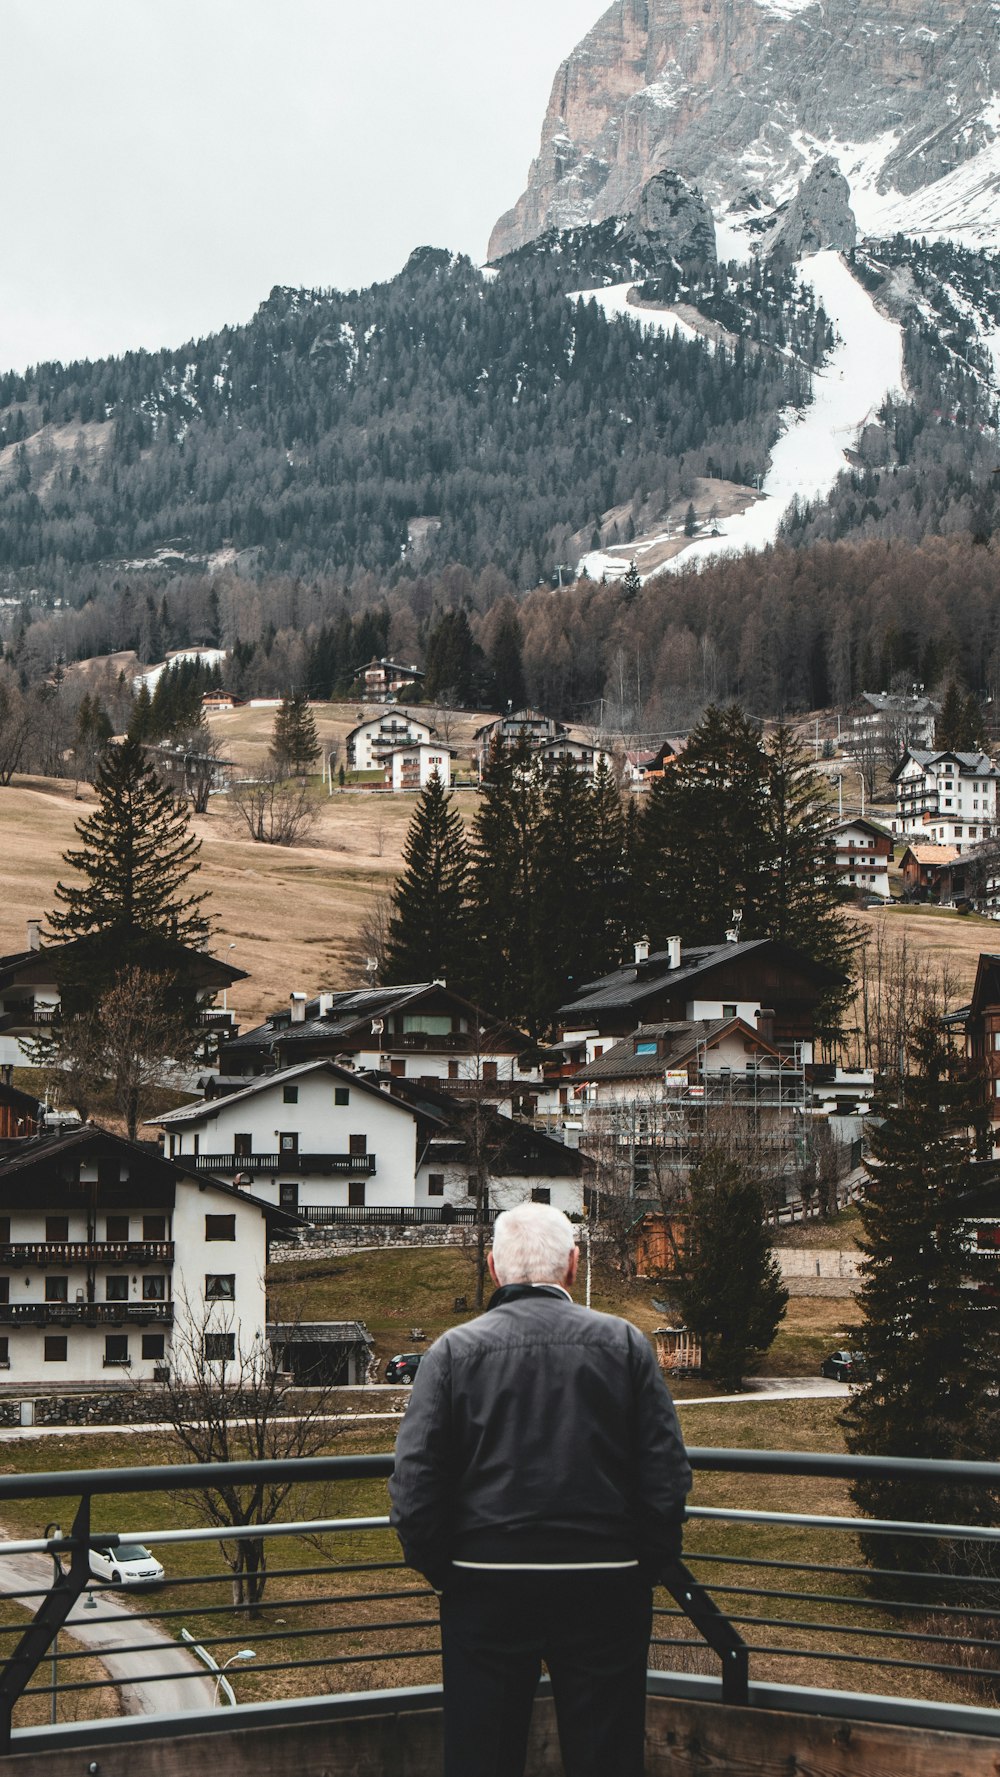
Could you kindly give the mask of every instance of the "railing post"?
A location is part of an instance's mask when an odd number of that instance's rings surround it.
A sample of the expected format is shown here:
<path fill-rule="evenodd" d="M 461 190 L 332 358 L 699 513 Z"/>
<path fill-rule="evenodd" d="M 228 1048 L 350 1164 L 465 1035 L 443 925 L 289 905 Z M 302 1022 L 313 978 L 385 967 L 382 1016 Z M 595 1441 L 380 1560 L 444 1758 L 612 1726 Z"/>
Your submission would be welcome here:
<path fill-rule="evenodd" d="M 698 1631 L 711 1649 L 720 1656 L 723 1700 L 724 1704 L 746 1707 L 749 1702 L 749 1676 L 748 1651 L 742 1637 L 681 1560 L 670 1564 L 664 1575 L 663 1582 L 685 1615 Z"/>
<path fill-rule="evenodd" d="M 70 1532 L 71 1558 L 69 1569 L 60 1567 L 60 1575 L 44 1598 L 9 1659 L 0 1671 L 0 1754 L 10 1752 L 13 1709 L 33 1677 L 89 1580 L 90 1495 L 83 1495 Z M 51 1554 L 57 1559 L 59 1550 L 53 1547 Z M 64 1539 L 52 1539 L 57 1544 Z"/>

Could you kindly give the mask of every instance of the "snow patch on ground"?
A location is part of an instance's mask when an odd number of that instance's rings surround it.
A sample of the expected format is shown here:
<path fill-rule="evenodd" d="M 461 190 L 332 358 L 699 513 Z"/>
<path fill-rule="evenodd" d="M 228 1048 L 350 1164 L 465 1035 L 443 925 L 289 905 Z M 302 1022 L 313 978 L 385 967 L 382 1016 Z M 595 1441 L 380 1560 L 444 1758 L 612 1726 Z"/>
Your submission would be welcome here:
<path fill-rule="evenodd" d="M 607 287 L 570 293 L 569 301 L 595 301 L 609 319 L 626 317 L 637 323 L 646 331 L 670 334 L 676 331 L 683 338 L 690 341 L 701 339 L 708 344 L 703 335 L 672 308 L 639 306 L 630 303 L 628 297 L 634 286 L 634 280 Z"/>
<path fill-rule="evenodd" d="M 782 415 L 783 430 L 771 452 L 771 464 L 761 489 L 764 497 L 724 523 L 724 536 L 696 540 L 665 565 L 671 571 L 696 561 L 761 549 L 774 542 L 782 519 L 794 500 L 804 503 L 824 500 L 848 462 L 846 451 L 854 445 L 860 428 L 873 416 L 889 393 L 903 388 L 903 336 L 898 324 L 879 315 L 872 301 L 836 252 L 826 251 L 799 262 L 796 269 L 801 282 L 813 290 L 840 338 L 825 368 L 813 375 L 813 399 L 801 413 L 791 408 Z"/>
<path fill-rule="evenodd" d="M 810 8 L 819 4 L 819 0 L 756 0 L 758 7 L 762 10 L 786 19 L 790 18 Z"/>

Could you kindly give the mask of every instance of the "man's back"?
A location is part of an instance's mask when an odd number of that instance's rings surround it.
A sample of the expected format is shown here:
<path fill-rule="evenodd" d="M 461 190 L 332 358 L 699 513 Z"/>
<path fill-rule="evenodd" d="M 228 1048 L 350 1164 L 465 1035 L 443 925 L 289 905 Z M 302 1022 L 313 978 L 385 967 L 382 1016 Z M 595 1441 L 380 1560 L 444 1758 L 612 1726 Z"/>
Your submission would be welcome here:
<path fill-rule="evenodd" d="M 412 1564 L 437 1576 L 447 1561 L 563 1565 L 637 1560 L 652 1572 L 672 1545 L 691 1479 L 676 1416 L 648 1342 L 630 1322 L 577 1306 L 556 1286 L 509 1285 L 499 1291 L 486 1315 L 443 1336 L 424 1357 L 397 1442 L 393 1517 Z"/>
<path fill-rule="evenodd" d="M 485 1316 L 443 1335 L 423 1358 L 397 1442 L 391 1513 L 408 1560 L 440 1590 L 446 1777 L 521 1777 L 535 1690 L 543 1661 L 551 1677 L 567 1777 L 639 1777 L 643 1767 L 643 1723 L 653 1584 L 680 1549 L 680 1529 L 690 1473 L 672 1401 L 648 1342 L 629 1322 L 581 1308 L 570 1299 L 579 1259 L 571 1223 L 552 1207 L 527 1204 L 498 1216 L 489 1264 L 498 1289 Z"/>

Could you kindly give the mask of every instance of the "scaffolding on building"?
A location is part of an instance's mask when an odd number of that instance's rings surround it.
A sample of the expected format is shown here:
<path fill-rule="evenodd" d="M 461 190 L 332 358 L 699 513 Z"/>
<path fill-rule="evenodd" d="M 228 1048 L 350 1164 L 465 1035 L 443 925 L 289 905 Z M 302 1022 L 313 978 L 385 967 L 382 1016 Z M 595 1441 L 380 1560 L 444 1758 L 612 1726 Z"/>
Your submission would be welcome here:
<path fill-rule="evenodd" d="M 580 1146 L 599 1161 L 630 1165 L 635 1195 L 661 1194 L 665 1178 L 684 1179 L 708 1136 L 728 1129 L 752 1138 L 776 1178 L 798 1172 L 808 1154 L 809 1092 L 802 1044 L 780 1050 L 777 1060 L 749 1063 L 744 1070 L 709 1066 L 708 1046 L 700 1044 L 691 1063 L 678 1071 L 669 1069 L 611 1101 L 585 1102 L 580 1108 L 582 1123 Z"/>

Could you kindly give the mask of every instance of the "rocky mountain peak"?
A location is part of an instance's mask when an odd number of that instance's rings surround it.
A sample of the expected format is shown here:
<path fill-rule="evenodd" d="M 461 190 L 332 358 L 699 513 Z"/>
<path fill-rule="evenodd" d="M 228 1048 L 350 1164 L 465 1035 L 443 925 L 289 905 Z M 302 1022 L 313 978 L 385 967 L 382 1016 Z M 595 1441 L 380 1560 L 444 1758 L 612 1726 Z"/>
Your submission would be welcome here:
<path fill-rule="evenodd" d="M 816 163 L 797 191 L 770 242 L 771 255 L 779 264 L 790 264 L 802 257 L 829 248 L 848 250 L 856 245 L 858 233 L 856 220 L 852 209 L 849 183 L 834 160 L 826 156 Z"/>
<path fill-rule="evenodd" d="M 632 212 L 648 179 L 668 168 L 699 187 L 717 215 L 754 206 L 770 211 L 790 199 L 816 162 L 830 156 L 848 181 L 861 232 L 889 234 L 897 229 L 964 236 L 969 244 L 991 244 L 1000 216 L 1000 37 L 994 0 L 868 0 L 713 0 L 616 0 L 556 72 L 538 153 L 521 198 L 495 225 L 489 256 L 501 256 L 552 228 L 571 228 Z"/>

